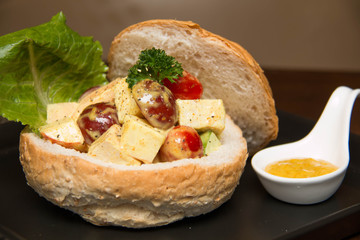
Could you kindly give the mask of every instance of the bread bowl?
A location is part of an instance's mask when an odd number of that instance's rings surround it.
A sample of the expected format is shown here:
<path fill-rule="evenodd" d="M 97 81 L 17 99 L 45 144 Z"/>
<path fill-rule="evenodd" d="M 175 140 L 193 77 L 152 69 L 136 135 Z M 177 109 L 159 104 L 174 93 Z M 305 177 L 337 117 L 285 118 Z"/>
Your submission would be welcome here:
<path fill-rule="evenodd" d="M 71 149 L 67 149 L 39 138 L 36 134 L 26 131 L 22 132 L 20 138 L 20 159 L 28 184 L 37 192 L 51 202 L 59 206 L 70 210 L 78 214 L 86 220 L 96 225 L 114 225 L 132 228 L 141 228 L 165 225 L 183 218 L 204 214 L 218 207 L 230 198 L 238 183 L 245 166 L 248 154 L 245 140 L 240 129 L 228 116 L 222 138 L 222 145 L 218 151 L 200 159 L 184 159 L 169 163 L 147 164 L 139 166 L 124 166 L 112 163 L 107 163 Z"/>
<path fill-rule="evenodd" d="M 32 131 L 28 127 L 20 134 L 20 159 L 28 184 L 41 196 L 53 203 L 76 213 L 95 225 L 113 225 L 134 228 L 143 228 L 164 225 L 181 219 L 206 213 L 218 207 L 230 198 L 238 183 L 245 166 L 248 155 L 247 143 L 240 128 L 234 123 L 230 116 L 226 115 L 224 119 L 224 129 L 218 134 L 221 138 L 221 147 L 217 150 L 204 157 L 192 159 L 183 159 L 172 162 L 160 162 L 152 164 L 142 164 L 138 166 L 126 166 L 110 162 L 106 162 L 102 159 L 68 148 L 68 143 L 62 146 L 44 139 L 37 134 L 37 130 L 32 124 Z M 262 101 L 268 102 L 268 107 L 273 107 L 273 101 L 266 79 L 254 78 L 261 96 Z M 110 66 L 109 77 L 114 81 L 114 77 L 110 74 L 114 69 L 115 58 L 110 56 Z M 59 21 L 62 28 L 64 23 L 64 17 L 60 14 L 53 19 L 55 24 Z M 244 67 L 253 74 L 254 69 L 247 63 L 251 57 L 245 54 L 247 60 Z M 277 118 L 273 114 L 271 120 L 272 132 L 278 131 L 274 124 Z M 44 122 L 44 117 L 40 115 L 33 118 L 33 124 L 39 124 L 39 119 Z M 100 80 L 104 68 L 100 62 L 99 67 L 100 71 L 95 74 Z M 176 26 L 181 22 L 169 20 L 163 20 L 168 24 Z M 36 106 L 49 100 L 43 99 L 44 95 L 38 85 L 36 90 L 40 93 L 43 101 Z M 262 134 L 266 136 L 267 141 L 274 137 L 274 133 L 269 137 L 266 131 L 261 130 Z M 55 52 L 62 50 L 59 46 L 55 44 Z M 105 88 L 115 84 L 112 80 Z M 244 61 L 236 57 L 232 61 Z M 109 98 L 113 99 L 113 94 L 106 94 Z M 260 113 L 260 119 L 264 120 L 265 116 Z M 63 80 L 61 75 L 54 80 Z M 25 122 L 20 119 L 25 125 L 32 122 Z M 11 115 L 2 113 L 3 117 Z M 86 107 L 79 103 L 80 108 Z M 55 38 L 59 35 L 55 31 Z M 254 127 L 251 131 L 258 131 Z M 54 27 L 51 22 L 50 29 Z M 81 62 L 81 66 L 87 65 Z M 256 102 L 252 106 L 260 104 Z M 66 45 L 64 52 L 68 49 Z M 115 52 L 111 50 L 110 55 Z"/>

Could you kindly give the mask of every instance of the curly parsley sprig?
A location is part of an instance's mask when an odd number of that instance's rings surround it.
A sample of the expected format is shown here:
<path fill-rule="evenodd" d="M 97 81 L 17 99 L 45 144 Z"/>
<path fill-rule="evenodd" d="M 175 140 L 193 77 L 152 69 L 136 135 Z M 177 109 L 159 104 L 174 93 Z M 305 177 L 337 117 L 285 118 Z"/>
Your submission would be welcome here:
<path fill-rule="evenodd" d="M 140 53 L 139 58 L 135 65 L 128 70 L 128 75 L 126 81 L 131 89 L 136 83 L 146 79 L 150 79 L 158 82 L 163 85 L 162 81 L 166 78 L 171 82 L 175 82 L 175 79 L 182 77 L 183 69 L 180 63 L 176 61 L 174 57 L 167 55 L 164 50 L 152 48 L 144 50 Z"/>

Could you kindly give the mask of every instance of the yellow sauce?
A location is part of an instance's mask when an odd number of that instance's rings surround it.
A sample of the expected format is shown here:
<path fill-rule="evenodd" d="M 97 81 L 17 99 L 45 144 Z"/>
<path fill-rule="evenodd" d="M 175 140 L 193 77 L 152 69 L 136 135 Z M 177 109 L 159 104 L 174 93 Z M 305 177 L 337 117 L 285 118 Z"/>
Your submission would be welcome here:
<path fill-rule="evenodd" d="M 333 172 L 338 168 L 336 166 L 326 161 L 322 160 L 317 160 L 310 158 L 305 158 L 303 159 L 296 159 L 284 160 L 273 163 L 266 166 L 265 171 L 271 174 L 282 177 L 293 178 L 306 178 L 319 176 L 327 174 Z"/>

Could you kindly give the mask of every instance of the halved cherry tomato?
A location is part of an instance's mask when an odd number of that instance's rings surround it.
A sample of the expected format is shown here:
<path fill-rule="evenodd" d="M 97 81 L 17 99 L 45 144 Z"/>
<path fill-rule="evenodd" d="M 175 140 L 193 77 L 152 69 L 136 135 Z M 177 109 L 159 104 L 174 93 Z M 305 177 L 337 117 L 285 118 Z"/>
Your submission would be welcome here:
<path fill-rule="evenodd" d="M 183 71 L 183 77 L 179 77 L 179 78 L 174 81 L 176 81 L 175 83 L 171 83 L 168 79 L 164 79 L 163 82 L 166 87 L 171 91 L 176 99 L 200 99 L 202 95 L 203 91 L 203 89 L 202 85 L 198 79 L 197 78 L 186 71 Z"/>
<path fill-rule="evenodd" d="M 161 161 L 168 162 L 177 160 L 185 158 L 199 158 L 204 155 L 202 142 L 200 137 L 196 130 L 191 127 L 185 126 L 180 125 L 173 128 L 168 132 L 166 139 L 160 150 Z"/>

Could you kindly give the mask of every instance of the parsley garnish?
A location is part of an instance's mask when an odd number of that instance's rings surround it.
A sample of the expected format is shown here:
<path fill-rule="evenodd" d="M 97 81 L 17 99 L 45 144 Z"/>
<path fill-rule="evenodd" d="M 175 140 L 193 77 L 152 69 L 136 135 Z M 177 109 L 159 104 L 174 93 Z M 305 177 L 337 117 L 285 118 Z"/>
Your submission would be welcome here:
<path fill-rule="evenodd" d="M 139 58 L 135 65 L 128 70 L 128 76 L 126 81 L 129 85 L 129 88 L 132 88 L 136 83 L 146 79 L 150 79 L 158 82 L 162 85 L 162 81 L 166 78 L 171 82 L 175 82 L 175 78 L 176 79 L 182 76 L 183 69 L 180 63 L 176 61 L 174 57 L 166 55 L 164 50 L 152 48 L 144 50 L 140 53 Z"/>

